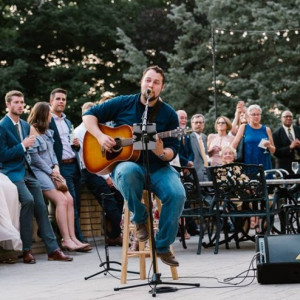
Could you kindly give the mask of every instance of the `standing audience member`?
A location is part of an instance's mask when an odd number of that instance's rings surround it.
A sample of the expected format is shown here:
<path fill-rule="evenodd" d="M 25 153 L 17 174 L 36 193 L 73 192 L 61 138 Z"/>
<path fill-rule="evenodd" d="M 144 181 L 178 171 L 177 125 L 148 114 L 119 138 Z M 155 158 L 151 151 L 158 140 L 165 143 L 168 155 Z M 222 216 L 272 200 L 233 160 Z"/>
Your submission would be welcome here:
<path fill-rule="evenodd" d="M 193 161 L 195 169 L 196 170 L 199 181 L 206 181 L 208 180 L 206 167 L 208 166 L 207 142 L 207 137 L 203 132 L 205 125 L 205 120 L 203 115 L 201 114 L 196 114 L 192 116 L 191 121 L 192 128 L 193 132 L 190 136 L 191 144 L 194 155 L 194 159 Z"/>
<path fill-rule="evenodd" d="M 80 143 L 79 157 L 80 157 L 82 169 L 82 182 L 84 182 L 89 190 L 91 191 L 96 198 L 98 202 L 104 209 L 106 214 L 107 230 L 107 242 L 109 246 L 122 246 L 121 230 L 120 226 L 122 215 L 124 200 L 122 196 L 119 191 L 114 188 L 113 183 L 109 175 L 103 175 L 103 176 L 91 173 L 87 170 L 84 163 L 83 154 L 83 143 L 84 137 L 86 130 L 84 123 L 82 123 L 74 130 L 74 134 L 78 139 Z M 96 104 L 92 102 L 88 102 L 83 105 L 82 109 L 82 113 L 83 113 Z"/>
<path fill-rule="evenodd" d="M 274 156 L 275 156 L 276 168 L 281 168 L 287 170 L 291 174 L 293 173 L 291 167 L 291 163 L 294 161 L 300 163 L 300 127 L 293 125 L 293 114 L 288 110 L 282 112 L 281 119 L 282 125 L 278 129 L 274 131 L 273 136 L 274 142 L 276 149 Z"/>
<path fill-rule="evenodd" d="M 232 147 L 236 149 L 239 143 L 242 138 L 244 139 L 244 147 L 243 152 L 244 163 L 249 164 L 262 164 L 265 170 L 272 169 L 271 156 L 275 151 L 272 134 L 270 128 L 265 125 L 261 125 L 261 116 L 262 110 L 259 105 L 254 104 L 249 107 L 247 112 L 249 117 L 249 123 L 245 125 L 241 125 L 237 134 L 232 143 Z M 250 227 L 251 229 L 255 228 L 257 229 L 259 225 L 258 217 L 252 217 Z"/>
<path fill-rule="evenodd" d="M 61 177 L 57 159 L 53 147 L 53 130 L 48 129 L 52 117 L 49 104 L 45 102 L 39 102 L 34 105 L 28 118 L 28 122 L 32 127 L 31 131 L 36 137 L 35 143 L 28 152 L 30 153 L 31 159 L 31 167 L 36 177 L 39 180 L 43 194 L 46 198 L 53 202 L 56 208 L 55 211 L 56 219 L 62 238 L 61 245 L 63 249 L 70 251 L 85 251 L 85 248 L 90 250 L 89 244 L 84 244 L 77 239 L 75 235 L 74 222 L 74 214 L 73 199 L 69 192 L 70 191 L 63 192 L 56 189 L 52 180 L 53 177 Z"/>
<path fill-rule="evenodd" d="M 0 246 L 4 249 L 10 249 L 18 251 L 22 251 L 22 242 L 20 236 L 20 206 L 18 198 L 18 192 L 17 188 L 9 179 L 9 178 L 0 172 Z M 10 258 L 7 262 L 13 263 L 14 261 Z"/>
<path fill-rule="evenodd" d="M 71 140 L 72 126 L 71 122 L 66 117 L 64 113 L 67 100 L 67 93 L 64 89 L 56 88 L 50 93 L 50 102 L 52 117 L 49 128 L 54 131 L 54 149 L 58 162 L 61 174 L 66 180 L 69 191 L 73 199 L 74 204 L 75 226 L 75 232 L 77 239 L 84 243 L 84 238 L 80 226 L 80 179 L 81 175 L 80 170 L 80 162 L 78 157 L 79 143 L 78 139 Z"/>
<path fill-rule="evenodd" d="M 270 128 L 265 125 L 261 125 L 261 113 L 262 111 L 259 105 L 254 104 L 249 107 L 247 112 L 249 117 L 249 123 L 241 126 L 237 134 L 232 143 L 232 147 L 236 149 L 241 139 L 244 138 L 244 163 L 249 164 L 262 164 L 265 170 L 272 169 L 271 156 L 275 151 L 272 134 Z"/>
<path fill-rule="evenodd" d="M 30 166 L 30 157 L 27 152 L 28 148 L 32 147 L 35 142 L 35 135 L 30 135 L 30 124 L 19 118 L 25 107 L 24 96 L 21 92 L 13 90 L 7 93 L 5 97 L 6 104 L 8 111 L 7 115 L 0 121 L 0 161 L 2 164 L 1 172 L 8 176 L 11 181 L 17 186 L 19 196 L 19 200 L 21 204 L 20 221 L 20 227 L 21 237 L 23 244 L 23 262 L 29 264 L 34 264 L 36 261 L 31 251 L 32 242 L 33 216 L 36 218 L 38 225 L 41 238 L 45 244 L 48 255 L 48 260 L 70 261 L 74 258 L 65 255 L 59 248 L 48 217 L 48 212 L 38 180 L 35 177 Z"/>
<path fill-rule="evenodd" d="M 121 96 L 112 99 L 100 105 L 93 107 L 83 115 L 83 120 L 86 127 L 89 132 L 96 137 L 99 143 L 106 151 L 111 152 L 116 143 L 113 138 L 103 133 L 99 128 L 98 123 L 104 123 L 111 120 L 115 121 L 117 126 L 125 124 L 130 125 L 141 122 L 147 100 L 149 100 L 149 108 L 147 118 L 152 114 L 154 109 L 158 109 L 153 121 L 156 125 L 157 132 L 169 131 L 178 128 L 178 118 L 175 110 L 169 105 L 159 99 L 160 94 L 164 88 L 165 84 L 165 76 L 163 70 L 157 66 L 152 66 L 144 70 L 141 82 L 141 93 L 133 95 Z M 162 208 L 159 223 L 159 230 L 155 237 L 156 241 L 156 249 L 158 257 L 165 263 L 172 266 L 179 266 L 178 262 L 170 251 L 170 246 L 174 241 L 176 237 L 178 228 L 178 220 L 181 214 L 186 197 L 184 189 L 180 181 L 178 173 L 168 164 L 176 155 L 179 147 L 178 138 L 168 137 L 162 140 L 157 136 L 155 149 L 147 152 L 149 153 L 151 189 L 162 202 Z M 129 210 L 134 213 L 132 220 L 136 225 L 136 236 L 139 241 L 146 241 L 149 236 L 146 224 L 147 218 L 147 211 L 145 205 L 141 202 L 143 190 L 146 183 L 144 161 L 146 152 L 142 150 L 140 156 L 136 162 L 125 161 L 120 163 L 115 166 L 112 172 L 112 177 L 115 185 L 122 194 L 128 205 Z"/>
<path fill-rule="evenodd" d="M 220 154 L 221 149 L 225 146 L 230 145 L 234 138 L 233 136 L 228 134 L 232 127 L 231 122 L 228 118 L 224 116 L 219 116 L 221 117 L 218 117 L 215 123 L 215 130 L 218 132 L 215 134 L 209 134 L 207 139 L 208 153 L 210 157 L 212 166 L 218 165 L 222 163 L 222 160 Z"/>

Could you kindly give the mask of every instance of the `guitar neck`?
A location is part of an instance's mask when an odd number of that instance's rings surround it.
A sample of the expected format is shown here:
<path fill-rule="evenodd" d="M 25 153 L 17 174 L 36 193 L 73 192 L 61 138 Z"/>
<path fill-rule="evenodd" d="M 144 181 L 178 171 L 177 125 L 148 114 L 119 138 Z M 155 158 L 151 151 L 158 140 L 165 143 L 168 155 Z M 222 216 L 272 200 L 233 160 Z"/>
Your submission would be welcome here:
<path fill-rule="evenodd" d="M 169 137 L 180 138 L 191 133 L 192 132 L 187 131 L 184 129 L 174 129 L 174 130 L 157 133 L 156 135 L 161 139 Z M 133 138 L 123 138 L 121 139 L 115 139 L 118 145 L 123 147 L 132 145 L 134 140 Z"/>

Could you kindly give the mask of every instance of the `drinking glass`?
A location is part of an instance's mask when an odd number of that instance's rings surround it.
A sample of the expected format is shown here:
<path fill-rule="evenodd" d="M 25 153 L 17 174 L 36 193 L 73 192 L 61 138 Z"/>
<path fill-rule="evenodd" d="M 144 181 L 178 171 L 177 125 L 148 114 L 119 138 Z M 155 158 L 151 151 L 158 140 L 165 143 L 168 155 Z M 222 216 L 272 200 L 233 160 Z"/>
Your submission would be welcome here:
<path fill-rule="evenodd" d="M 298 162 L 292 162 L 291 166 L 294 173 L 295 174 L 297 174 L 299 166 Z"/>

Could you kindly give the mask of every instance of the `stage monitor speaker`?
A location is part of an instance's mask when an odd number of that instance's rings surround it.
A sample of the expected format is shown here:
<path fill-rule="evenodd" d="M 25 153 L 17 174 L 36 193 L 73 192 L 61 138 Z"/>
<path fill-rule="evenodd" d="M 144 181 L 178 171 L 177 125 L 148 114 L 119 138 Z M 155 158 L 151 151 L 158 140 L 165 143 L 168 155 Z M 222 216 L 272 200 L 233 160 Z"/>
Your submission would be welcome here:
<path fill-rule="evenodd" d="M 296 234 L 294 235 L 283 235 L 261 236 L 257 236 L 256 241 L 256 249 L 259 254 L 257 258 L 257 281 L 262 284 L 292 283 L 300 283 L 300 234 Z"/>

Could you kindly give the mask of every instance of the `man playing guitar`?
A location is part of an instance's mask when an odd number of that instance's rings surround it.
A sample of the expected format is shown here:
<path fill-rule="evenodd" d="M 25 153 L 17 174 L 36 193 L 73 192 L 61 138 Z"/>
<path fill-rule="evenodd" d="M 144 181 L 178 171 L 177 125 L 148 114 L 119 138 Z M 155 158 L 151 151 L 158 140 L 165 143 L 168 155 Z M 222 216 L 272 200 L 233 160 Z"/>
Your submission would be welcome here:
<path fill-rule="evenodd" d="M 141 91 L 139 94 L 118 96 L 100 105 L 94 106 L 83 115 L 83 121 L 88 131 L 98 141 L 104 156 L 105 153 L 113 155 L 117 143 L 115 139 L 101 130 L 98 123 L 102 124 L 109 121 L 114 121 L 117 127 L 126 124 L 131 126 L 135 123 L 141 123 L 143 113 L 144 113 L 147 97 L 149 97 L 149 106 L 147 120 L 156 123 L 157 132 L 170 131 L 174 131 L 179 126 L 176 111 L 169 105 L 161 101 L 159 96 L 165 85 L 165 78 L 163 70 L 157 66 L 152 66 L 144 70 L 141 82 Z M 170 246 L 174 241 L 176 237 L 178 229 L 178 220 L 181 214 L 186 196 L 178 174 L 168 163 L 176 156 L 179 146 L 179 140 L 171 135 L 163 140 L 159 137 L 159 133 L 156 137 L 156 145 L 155 149 L 149 152 L 151 190 L 162 202 L 162 207 L 159 224 L 159 231 L 156 235 L 156 248 L 158 257 L 165 263 L 172 266 L 179 266 L 178 262 L 170 251 Z M 146 206 L 141 202 L 142 194 L 145 187 L 145 167 L 143 164 L 145 151 L 141 151 L 141 155 L 131 161 L 123 161 L 116 164 L 112 171 L 111 176 L 117 189 L 121 192 L 128 205 L 129 210 L 133 213 L 133 221 L 136 225 L 137 230 L 136 235 L 140 241 L 145 241 L 150 237 L 146 226 L 147 216 Z M 130 146 L 120 149 L 126 151 Z M 100 147 L 96 147 L 96 151 L 100 151 Z"/>

